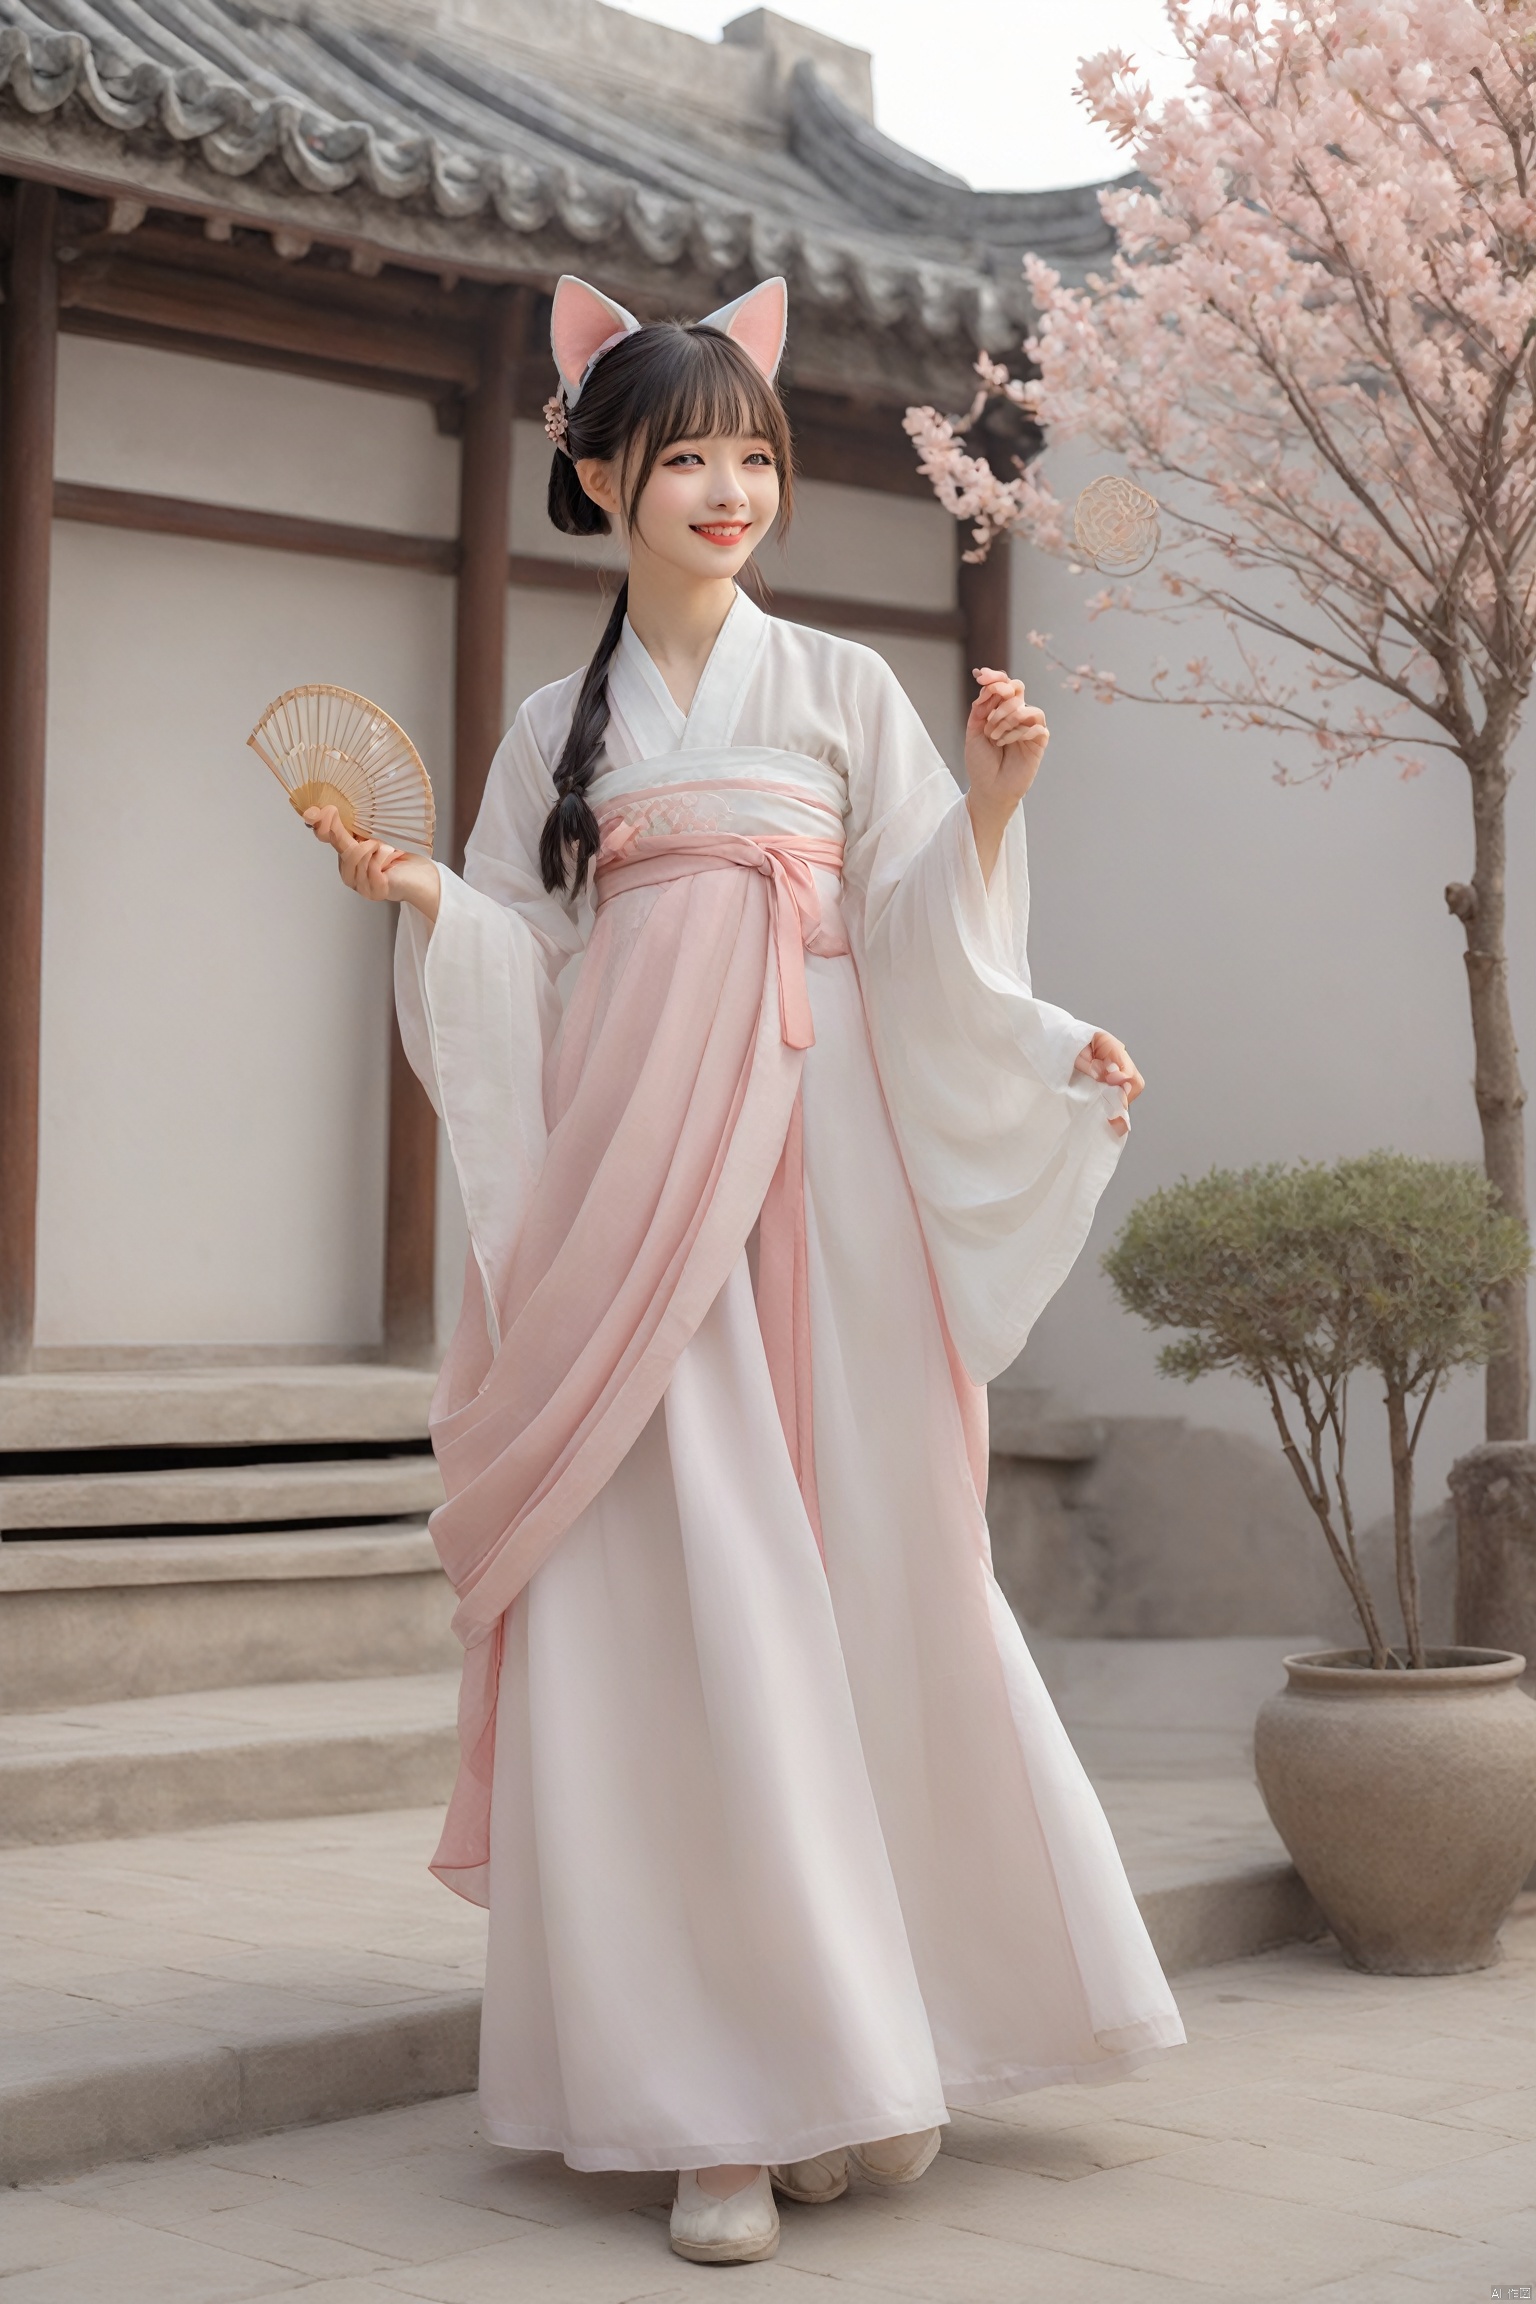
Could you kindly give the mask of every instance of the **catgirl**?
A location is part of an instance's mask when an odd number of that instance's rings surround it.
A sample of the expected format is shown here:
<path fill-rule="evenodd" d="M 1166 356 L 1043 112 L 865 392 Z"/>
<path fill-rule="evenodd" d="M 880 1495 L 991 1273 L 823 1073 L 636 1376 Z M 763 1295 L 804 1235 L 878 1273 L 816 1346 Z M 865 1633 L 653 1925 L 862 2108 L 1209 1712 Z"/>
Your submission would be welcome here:
<path fill-rule="evenodd" d="M 986 1381 L 1010 1363 L 1079 1250 L 1143 1082 L 1119 1040 L 1034 997 L 1025 963 L 1026 863 L 1020 807 L 1048 742 L 1044 718 L 1004 670 L 982 667 L 966 730 L 964 795 L 878 653 L 765 615 L 736 580 L 790 503 L 791 440 L 774 383 L 786 329 L 785 284 L 772 280 L 698 325 L 647 325 L 570 277 L 554 297 L 549 516 L 567 534 L 622 536 L 629 574 L 589 665 L 530 697 L 497 754 L 461 876 L 310 818 L 359 895 L 402 903 L 396 986 L 404 1043 L 446 1126 L 471 1237 L 464 1305 L 432 1412 L 447 1501 L 432 1519 L 465 1646 L 460 1771 L 434 1869 L 490 1913 L 479 2094 L 490 2137 L 585 2169 L 678 2170 L 672 2246 L 702 2263 L 765 2259 L 778 2245 L 776 2194 L 807 2204 L 922 2177 L 948 2113 L 1056 2082 L 1109 2076 L 1183 2035 L 1106 1824 L 991 1573 L 984 1507 Z"/>

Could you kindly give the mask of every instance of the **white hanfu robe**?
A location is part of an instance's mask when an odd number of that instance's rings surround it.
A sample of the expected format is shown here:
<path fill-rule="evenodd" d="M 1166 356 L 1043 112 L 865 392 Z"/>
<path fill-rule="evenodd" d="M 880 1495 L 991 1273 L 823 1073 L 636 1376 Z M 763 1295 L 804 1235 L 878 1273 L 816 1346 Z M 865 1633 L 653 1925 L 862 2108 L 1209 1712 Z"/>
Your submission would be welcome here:
<path fill-rule="evenodd" d="M 404 912 L 396 976 L 404 1043 L 445 1121 L 472 1235 L 465 1311 L 433 1412 L 451 1502 L 433 1522 L 463 1600 L 465 1768 L 437 1869 L 491 1911 L 479 2089 L 489 2135 L 594 2170 L 782 2161 L 943 2122 L 946 2109 L 1123 2071 L 1184 2034 L 1101 1811 L 991 1573 L 984 1509 L 984 1382 L 1009 1364 L 1078 1251 L 1119 1150 L 1120 1095 L 1073 1071 L 1092 1028 L 1032 997 L 1025 959 L 1026 861 L 1017 817 L 988 888 L 961 795 L 891 671 L 868 648 L 769 618 L 739 594 L 685 715 L 628 626 L 610 669 L 606 764 L 590 789 L 613 879 L 575 901 L 543 891 L 536 852 L 580 675 L 533 695 L 497 754 L 461 880 L 446 871 L 436 926 Z M 540 1299 L 527 1236 L 560 1200 L 563 1113 L 595 1034 L 629 1049 L 622 1008 L 667 921 L 685 922 L 677 996 L 730 998 L 734 948 L 687 946 L 747 901 L 738 938 L 768 988 L 701 1205 L 735 1212 L 683 1234 L 652 1294 L 569 1411 L 507 1407 L 517 1431 L 484 1437 L 507 1354 L 522 1351 L 508 1402 L 539 1380 L 539 1318 L 558 1328 L 564 1292 Z M 804 1431 L 765 1341 L 770 1180 L 793 1185 Z M 579 1290 L 605 1255 L 628 1272 L 628 1202 L 593 1156 L 568 1213 Z M 720 866 L 689 880 L 629 886 L 690 861 Z"/>

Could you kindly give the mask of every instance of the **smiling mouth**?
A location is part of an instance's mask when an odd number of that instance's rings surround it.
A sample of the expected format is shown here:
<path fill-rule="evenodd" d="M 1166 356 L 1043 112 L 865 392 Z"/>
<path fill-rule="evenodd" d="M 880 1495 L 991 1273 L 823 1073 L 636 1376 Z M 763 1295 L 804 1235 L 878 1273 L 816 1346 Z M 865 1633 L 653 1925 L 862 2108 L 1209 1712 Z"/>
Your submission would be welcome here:
<path fill-rule="evenodd" d="M 724 546 L 734 545 L 744 537 L 752 523 L 746 522 L 694 524 L 691 531 L 707 541 Z"/>

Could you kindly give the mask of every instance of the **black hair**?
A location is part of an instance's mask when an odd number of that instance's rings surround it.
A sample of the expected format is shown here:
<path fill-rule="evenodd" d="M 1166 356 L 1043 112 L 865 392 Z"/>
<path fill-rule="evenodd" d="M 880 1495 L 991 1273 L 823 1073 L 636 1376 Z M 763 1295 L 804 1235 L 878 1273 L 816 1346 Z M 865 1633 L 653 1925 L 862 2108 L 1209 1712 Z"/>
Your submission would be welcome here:
<path fill-rule="evenodd" d="M 623 473 L 626 522 L 632 529 L 640 497 L 662 450 L 678 440 L 739 433 L 764 439 L 772 449 L 781 485 L 781 510 L 787 516 L 793 481 L 788 419 L 775 387 L 734 340 L 715 328 L 668 322 L 643 327 L 601 354 L 570 413 L 566 447 L 554 452 L 548 487 L 548 517 L 564 533 L 588 536 L 610 533 L 609 515 L 583 490 L 575 465 L 583 457 L 618 462 Z M 629 595 L 625 579 L 586 671 L 554 777 L 557 799 L 543 827 L 539 854 L 545 888 L 580 893 L 600 843 L 599 827 L 586 795 L 600 757 L 609 716 L 607 677 L 622 632 Z"/>

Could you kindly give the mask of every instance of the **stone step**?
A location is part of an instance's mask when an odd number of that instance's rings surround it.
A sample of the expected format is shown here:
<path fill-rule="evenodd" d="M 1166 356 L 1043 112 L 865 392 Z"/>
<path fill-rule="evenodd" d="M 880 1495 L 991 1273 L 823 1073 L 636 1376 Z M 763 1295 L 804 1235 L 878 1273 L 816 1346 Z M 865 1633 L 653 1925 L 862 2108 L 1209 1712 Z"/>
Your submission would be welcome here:
<path fill-rule="evenodd" d="M 326 1519 L 367 1521 L 389 1515 L 414 1516 L 430 1512 L 443 1498 L 435 1459 L 428 1453 L 369 1459 L 158 1470 L 21 1474 L 0 1478 L 0 1534 L 57 1530 L 186 1525 L 206 1527 Z"/>
<path fill-rule="evenodd" d="M 458 1675 L 450 1671 L 369 1679 L 293 1682 L 98 1703 L 0 1717 L 0 1842 L 13 1845 L 104 1839 L 183 1830 L 223 1822 L 348 1814 L 446 1799 L 458 1752 L 455 1724 Z"/>
<path fill-rule="evenodd" d="M 28 1711 L 272 1682 L 356 1678 L 451 1669 L 460 1653 L 449 1626 L 454 1600 L 423 1524 L 350 1529 L 94 1538 L 16 1538 L 0 1544 L 0 1711 Z"/>
<path fill-rule="evenodd" d="M 1104 1446 L 1107 1428 L 1101 1421 L 1061 1413 L 1048 1389 L 996 1382 L 988 1387 L 989 1443 L 993 1456 L 1051 1465 L 1074 1466 L 1090 1462 Z"/>
<path fill-rule="evenodd" d="M 1 2016 L 7 2036 L 6 2073 L 0 2084 L 0 2182 L 35 2181 L 93 2165 L 357 2114 L 472 2088 L 475 2078 L 485 1915 L 440 1888 L 425 1869 L 439 1827 L 438 1813 L 417 1811 L 228 1826 L 133 1841 L 13 1851 L 0 1871 L 0 1923 L 10 1947 Z M 1199 1788 L 1100 1784 L 1159 1955 L 1172 1973 L 1318 1933 L 1320 1924 L 1248 1784 L 1235 1780 Z"/>
<path fill-rule="evenodd" d="M 0 1378 L 0 1453 L 131 1447 L 202 1447 L 424 1439 L 435 1376 L 428 1370 L 379 1364 L 341 1364 L 37 1373 Z"/>

